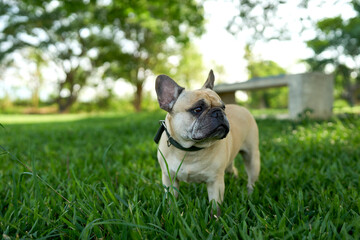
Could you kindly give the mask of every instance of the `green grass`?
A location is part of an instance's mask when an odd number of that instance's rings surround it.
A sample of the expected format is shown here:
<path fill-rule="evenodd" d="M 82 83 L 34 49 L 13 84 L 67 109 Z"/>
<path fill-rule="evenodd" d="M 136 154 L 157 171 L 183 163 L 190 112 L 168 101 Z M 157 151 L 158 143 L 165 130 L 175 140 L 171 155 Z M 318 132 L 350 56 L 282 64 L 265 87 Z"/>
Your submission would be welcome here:
<path fill-rule="evenodd" d="M 240 176 L 238 180 L 226 175 L 225 180 L 226 188 L 221 218 L 211 218 L 205 185 L 180 183 L 180 197 L 175 202 L 167 200 L 161 182 L 161 171 L 156 159 L 156 146 L 152 139 L 158 127 L 158 120 L 165 116 L 161 111 L 141 114 L 97 115 L 7 116 L 0 120 L 5 129 L 0 126 L 0 144 L 11 153 L 0 151 L 0 230 L 4 239 L 158 239 L 235 239 L 360 239 L 360 185 L 360 119 L 352 114 L 346 118 L 320 122 L 307 120 L 297 123 L 289 121 L 269 120 L 258 120 L 260 132 L 262 168 L 259 181 L 253 194 L 248 198 L 246 188 L 246 175 L 240 156 L 235 160 Z M 19 163 L 17 159 L 27 165 L 30 170 Z"/>

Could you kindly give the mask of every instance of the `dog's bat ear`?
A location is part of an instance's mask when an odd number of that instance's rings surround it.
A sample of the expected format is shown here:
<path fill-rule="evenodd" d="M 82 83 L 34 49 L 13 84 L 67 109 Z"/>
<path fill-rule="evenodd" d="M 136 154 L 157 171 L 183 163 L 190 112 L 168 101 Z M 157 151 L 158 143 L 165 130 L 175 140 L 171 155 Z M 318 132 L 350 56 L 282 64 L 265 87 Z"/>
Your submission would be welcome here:
<path fill-rule="evenodd" d="M 180 86 L 172 79 L 166 75 L 160 75 L 156 78 L 155 89 L 157 94 L 158 100 L 160 107 L 161 108 L 168 112 L 170 112 L 172 109 L 177 99 L 181 93 L 184 89 L 184 88 Z"/>
<path fill-rule="evenodd" d="M 202 88 L 208 88 L 212 90 L 214 86 L 215 77 L 213 71 L 214 70 L 210 70 L 208 77 L 205 83 Z"/>

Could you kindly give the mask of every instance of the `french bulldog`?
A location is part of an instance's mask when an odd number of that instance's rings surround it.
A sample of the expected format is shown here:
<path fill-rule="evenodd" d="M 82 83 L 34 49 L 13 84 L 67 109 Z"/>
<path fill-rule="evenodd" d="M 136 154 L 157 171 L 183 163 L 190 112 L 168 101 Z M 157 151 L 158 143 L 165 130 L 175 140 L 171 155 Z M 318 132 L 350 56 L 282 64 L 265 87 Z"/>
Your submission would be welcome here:
<path fill-rule="evenodd" d="M 215 78 L 212 69 L 205 83 L 201 89 L 192 91 L 186 90 L 167 75 L 159 75 L 156 79 L 155 87 L 160 108 L 168 112 L 154 141 L 159 142 L 157 156 L 162 172 L 162 184 L 177 197 L 179 186 L 179 181 L 202 183 L 206 183 L 209 201 L 215 203 L 219 212 L 218 205 L 223 202 L 225 185 L 224 180 L 224 172 L 233 173 L 237 178 L 238 172 L 234 165 L 234 159 L 239 152 L 242 156 L 248 177 L 247 190 L 251 194 L 260 172 L 260 160 L 258 128 L 255 120 L 248 110 L 236 105 L 225 105 L 217 93 L 213 90 Z M 176 188 L 175 192 L 172 187 Z"/>

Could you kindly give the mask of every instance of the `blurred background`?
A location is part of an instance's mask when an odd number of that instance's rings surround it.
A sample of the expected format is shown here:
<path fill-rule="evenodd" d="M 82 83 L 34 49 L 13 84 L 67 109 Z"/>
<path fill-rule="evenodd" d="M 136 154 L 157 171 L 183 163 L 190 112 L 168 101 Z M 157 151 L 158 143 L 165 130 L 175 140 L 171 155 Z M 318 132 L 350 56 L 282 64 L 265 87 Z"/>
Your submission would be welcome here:
<path fill-rule="evenodd" d="M 230 1 L 202 0 L 167 1 L 91 0 L 64 1 L 52 0 L 0 0 L 0 113 L 31 113 L 108 112 L 134 112 L 158 109 L 154 88 L 155 75 L 167 74 L 187 88 L 197 88 L 204 82 L 210 69 L 214 70 L 217 83 L 229 83 L 245 81 L 253 78 L 318 71 L 335 74 L 334 109 L 349 109 L 359 111 L 360 91 L 360 1 L 334 0 L 234 0 Z M 240 104 L 256 109 L 287 109 L 288 88 L 271 89 L 237 93 L 237 100 Z"/>

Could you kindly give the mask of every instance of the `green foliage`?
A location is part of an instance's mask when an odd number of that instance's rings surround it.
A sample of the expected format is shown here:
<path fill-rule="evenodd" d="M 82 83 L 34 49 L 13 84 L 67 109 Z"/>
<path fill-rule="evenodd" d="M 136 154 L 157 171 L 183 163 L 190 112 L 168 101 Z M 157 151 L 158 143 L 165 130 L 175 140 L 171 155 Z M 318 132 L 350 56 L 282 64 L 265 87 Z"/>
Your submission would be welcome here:
<path fill-rule="evenodd" d="M 330 66 L 334 69 L 333 73 L 335 77 L 336 97 L 345 99 L 351 107 L 352 106 L 360 102 L 360 67 L 358 59 L 360 52 L 360 16 L 359 1 L 355 0 L 350 3 L 357 12 L 356 16 L 347 20 L 342 19 L 340 16 L 321 20 L 317 24 L 317 36 L 313 39 L 307 42 L 308 47 L 312 49 L 315 53 L 314 57 L 306 60 L 312 70 L 319 71 L 325 71 Z"/>
<path fill-rule="evenodd" d="M 174 49 L 181 48 L 186 45 L 191 37 L 201 35 L 204 30 L 203 6 L 192 0 L 183 2 L 154 0 L 148 1 L 48 1 L 20 1 L 2 2 L 4 10 L 0 13 L 7 21 L 0 37 L 0 60 L 17 50 L 28 46 L 41 49 L 51 56 L 64 73 L 64 77 L 58 79 L 58 92 L 57 102 L 61 111 L 67 111 L 77 99 L 82 87 L 89 84 L 90 77 L 96 75 L 100 78 L 110 77 L 116 80 L 121 79 L 129 82 L 136 87 L 134 105 L 137 110 L 141 109 L 143 84 L 152 71 L 166 62 L 168 57 L 174 53 Z"/>
<path fill-rule="evenodd" d="M 94 101 L 88 102 L 76 102 L 71 109 L 70 113 L 107 113 L 111 112 L 122 113 L 131 113 L 135 111 L 133 105 L 129 99 L 125 98 L 109 97 L 111 98 L 105 97 L 107 98 L 100 98 Z M 149 93 L 145 93 L 142 102 L 142 111 L 152 111 L 158 108 L 158 102 L 151 97 Z"/>
<path fill-rule="evenodd" d="M 7 95 L 5 95 L 5 97 L 1 99 L 0 100 L 0 109 L 4 110 L 7 109 L 12 108 L 13 106 L 13 104 L 9 96 Z M 1 112 L 3 112 L 2 110 Z"/>
<path fill-rule="evenodd" d="M 286 9 L 290 6 L 296 6 L 301 13 L 298 16 L 297 22 L 303 25 L 298 31 L 299 35 L 305 29 L 305 25 L 308 25 L 313 17 L 311 11 L 307 11 L 309 6 L 315 4 L 319 6 L 325 3 L 321 1 L 301 0 L 296 1 L 296 3 L 290 1 L 280 0 L 243 0 L 235 2 L 239 4 L 236 7 L 237 13 L 228 24 L 227 29 L 232 34 L 236 34 L 247 33 L 242 38 L 246 39 L 248 44 L 253 45 L 259 40 L 270 41 L 275 39 L 284 40 L 288 40 L 292 38 L 292 34 L 298 29 L 289 29 L 291 26 L 288 21 L 289 17 L 284 17 L 284 9 Z"/>
<path fill-rule="evenodd" d="M 206 80 L 206 76 L 207 72 L 205 70 L 201 53 L 199 51 L 195 45 L 191 43 L 188 43 L 182 48 L 178 50 L 178 56 L 173 56 L 176 58 L 172 61 L 168 61 L 162 65 L 156 66 L 156 73 L 169 75 L 181 85 L 187 88 L 192 88 L 197 83 L 202 83 Z"/>
<path fill-rule="evenodd" d="M 249 100 L 248 104 L 253 108 L 286 108 L 288 100 L 288 88 L 278 88 L 276 89 L 260 90 L 248 92 Z M 247 67 L 249 79 L 256 80 L 256 78 L 274 76 L 286 73 L 286 70 L 273 61 L 264 61 L 253 55 L 251 51 L 250 45 L 246 45 L 245 59 L 249 62 Z"/>
<path fill-rule="evenodd" d="M 202 56 L 199 52 L 197 48 L 192 44 L 187 44 L 189 45 L 182 50 L 181 58 L 179 62 L 179 64 L 176 70 L 175 76 L 174 76 L 176 80 L 179 80 L 179 83 L 184 83 L 185 87 L 190 88 L 191 88 L 191 84 L 194 84 L 194 82 L 202 82 L 206 80 L 204 72 L 204 68 Z"/>
<path fill-rule="evenodd" d="M 240 155 L 236 160 L 236 165 L 239 169 L 239 179 L 226 175 L 225 201 L 222 206 L 222 215 L 219 219 L 211 218 L 205 184 L 191 184 L 181 183 L 179 199 L 175 200 L 171 197 L 167 199 L 161 182 L 161 172 L 156 159 L 156 146 L 152 139 L 158 127 L 158 120 L 164 117 L 163 111 L 138 114 L 96 115 L 7 116 L 1 120 L 5 128 L 0 128 L 0 145 L 6 148 L 11 154 L 1 150 L 0 161 L 0 227 L 3 238 L 7 238 L 110 239 L 212 239 L 304 239 L 360 239 L 359 164 L 360 148 L 359 117 L 352 117 L 322 122 L 308 121 L 301 123 L 271 120 L 258 120 L 260 132 L 260 148 L 262 156 L 262 168 L 259 181 L 253 194 L 249 197 L 246 190 L 246 176 Z M 30 170 L 19 163 L 16 158 L 31 168 Z M 54 190 L 70 201 L 70 204 L 57 194 Z M 44 182 L 52 186 L 53 191 Z"/>
<path fill-rule="evenodd" d="M 153 0 L 151 1 L 131 1 L 125 4 L 121 1 L 116 4 L 112 4 L 100 12 L 104 19 L 104 33 L 100 39 L 97 33 L 90 36 L 92 42 L 100 41 L 98 51 L 100 64 L 106 61 L 109 65 L 106 71 L 106 75 L 114 77 L 115 79 L 122 78 L 134 85 L 136 89 L 134 100 L 134 108 L 139 111 L 141 107 L 143 86 L 146 79 L 154 72 L 158 72 L 166 67 L 169 56 L 178 54 L 180 50 L 188 44 L 191 36 L 197 36 L 202 34 L 204 30 L 203 24 L 204 24 L 203 10 L 202 6 L 194 1 L 188 1 L 180 3 L 176 1 L 166 1 Z M 117 38 L 121 38 L 122 34 L 126 40 L 123 44 L 127 45 L 135 49 L 129 51 L 119 44 Z"/>

